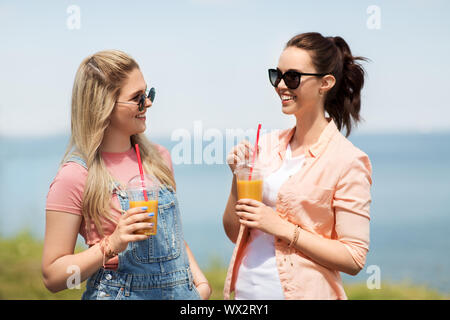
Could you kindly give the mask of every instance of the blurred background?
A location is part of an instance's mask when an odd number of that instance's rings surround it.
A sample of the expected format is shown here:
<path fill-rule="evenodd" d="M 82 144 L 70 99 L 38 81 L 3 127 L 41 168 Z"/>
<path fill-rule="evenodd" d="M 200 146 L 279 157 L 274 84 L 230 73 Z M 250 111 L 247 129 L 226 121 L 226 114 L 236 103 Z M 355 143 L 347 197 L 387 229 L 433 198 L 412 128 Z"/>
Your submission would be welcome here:
<path fill-rule="evenodd" d="M 103 49 L 121 49 L 137 59 L 148 85 L 157 89 L 156 100 L 147 117 L 147 134 L 151 140 L 166 147 L 175 159 L 176 133 L 182 131 L 200 144 L 192 147 L 192 163 L 174 163 L 184 234 L 201 267 L 205 270 L 215 289 L 214 298 L 220 299 L 224 275 L 233 247 L 223 232 L 222 215 L 230 190 L 232 175 L 225 161 L 227 147 L 224 142 L 220 164 L 195 163 L 195 150 L 204 152 L 212 141 L 207 132 L 216 132 L 225 139 L 226 130 L 254 130 L 260 122 L 264 130 L 285 129 L 295 125 L 295 119 L 282 114 L 279 99 L 268 81 L 267 69 L 276 66 L 285 42 L 298 33 L 315 31 L 327 36 L 341 36 L 347 41 L 353 53 L 371 59 L 364 65 L 367 75 L 362 95 L 362 122 L 349 138 L 354 144 L 369 155 L 373 166 L 371 221 L 371 242 L 365 268 L 355 277 L 342 274 L 349 298 L 358 299 L 405 299 L 446 298 L 450 297 L 450 242 L 447 236 L 450 230 L 450 106 L 447 98 L 450 48 L 449 1 L 325 1 L 189 0 L 167 1 L 0 1 L 0 204 L 0 299 L 50 299 L 79 298 L 82 290 L 69 290 L 55 295 L 46 291 L 42 284 L 40 263 L 45 226 L 45 203 L 49 185 L 55 176 L 70 136 L 70 100 L 74 76 L 79 65 L 86 56 Z M 374 277 L 381 279 L 381 286 L 372 288 Z M 83 238 L 79 237 L 78 250 L 84 250 Z"/>

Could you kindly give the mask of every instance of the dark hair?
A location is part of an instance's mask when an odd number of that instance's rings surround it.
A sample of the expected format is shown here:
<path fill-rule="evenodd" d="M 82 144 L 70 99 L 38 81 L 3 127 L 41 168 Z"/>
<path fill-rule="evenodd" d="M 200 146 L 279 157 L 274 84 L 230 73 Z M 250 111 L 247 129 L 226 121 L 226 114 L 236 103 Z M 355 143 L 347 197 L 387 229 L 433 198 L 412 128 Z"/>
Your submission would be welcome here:
<path fill-rule="evenodd" d="M 360 93 L 364 83 L 364 70 L 357 60 L 368 61 L 363 57 L 354 57 L 348 45 L 342 37 L 324 37 L 319 33 L 311 32 L 297 35 L 287 42 L 286 47 L 295 47 L 309 51 L 311 55 L 312 61 L 317 73 L 331 73 L 336 79 L 336 83 L 332 89 L 327 93 L 324 105 L 324 109 L 335 122 L 340 131 L 345 125 L 347 130 L 346 137 L 349 137 L 352 127 L 352 118 L 355 125 L 361 120 L 360 115 Z"/>

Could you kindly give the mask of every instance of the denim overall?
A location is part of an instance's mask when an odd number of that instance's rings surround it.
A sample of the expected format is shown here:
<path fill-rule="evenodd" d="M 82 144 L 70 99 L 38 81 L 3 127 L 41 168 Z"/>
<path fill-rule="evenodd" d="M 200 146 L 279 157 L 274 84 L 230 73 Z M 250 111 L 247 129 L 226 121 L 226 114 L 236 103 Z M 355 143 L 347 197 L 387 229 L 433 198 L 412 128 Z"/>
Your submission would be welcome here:
<path fill-rule="evenodd" d="M 196 300 L 201 299 L 197 290 L 194 285 L 182 232 L 181 220 L 178 201 L 175 192 L 171 186 L 162 185 L 159 191 L 158 205 L 157 234 L 141 241 L 129 242 L 127 248 L 118 255 L 118 267 L 115 271 L 101 268 L 87 280 L 86 289 L 82 296 L 82 300 L 116 300 L 121 299 L 174 300 Z M 129 207 L 129 202 L 126 193 L 120 189 L 117 182 L 113 189 L 113 193 L 117 194 L 122 210 L 127 211 Z M 87 168 L 84 160 L 76 156 L 72 156 L 67 162 L 76 162 Z"/>

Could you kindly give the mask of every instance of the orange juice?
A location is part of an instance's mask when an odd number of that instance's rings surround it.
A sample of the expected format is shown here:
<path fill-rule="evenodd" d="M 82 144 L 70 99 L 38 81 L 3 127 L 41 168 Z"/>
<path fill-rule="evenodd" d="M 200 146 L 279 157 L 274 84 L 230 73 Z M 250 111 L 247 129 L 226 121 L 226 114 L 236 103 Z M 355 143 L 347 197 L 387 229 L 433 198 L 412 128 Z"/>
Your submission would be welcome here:
<path fill-rule="evenodd" d="M 156 235 L 157 229 L 157 221 L 158 205 L 158 201 L 156 200 L 151 200 L 147 201 L 130 201 L 129 204 L 130 208 L 141 207 L 147 207 L 147 211 L 148 213 L 153 212 L 154 216 L 144 220 L 143 222 L 154 223 L 153 227 L 146 229 L 142 229 L 135 231 L 135 234 Z"/>
<path fill-rule="evenodd" d="M 237 180 L 237 187 L 238 199 L 240 199 L 247 198 L 256 200 L 261 202 L 262 200 L 263 188 L 263 180 Z"/>

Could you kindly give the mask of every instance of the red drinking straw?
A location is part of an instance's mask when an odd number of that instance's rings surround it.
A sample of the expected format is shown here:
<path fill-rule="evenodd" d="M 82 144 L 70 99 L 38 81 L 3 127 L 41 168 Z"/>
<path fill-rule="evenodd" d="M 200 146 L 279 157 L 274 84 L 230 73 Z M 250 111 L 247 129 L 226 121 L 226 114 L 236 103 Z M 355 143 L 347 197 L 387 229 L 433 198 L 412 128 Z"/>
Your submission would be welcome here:
<path fill-rule="evenodd" d="M 250 181 L 251 179 L 253 170 L 258 147 L 259 137 L 261 126 L 261 124 L 258 124 L 257 134 L 255 146 L 253 155 L 252 160 L 252 164 L 250 170 L 250 172 L 248 180 Z"/>
<path fill-rule="evenodd" d="M 148 199 L 145 184 L 143 170 L 142 163 L 141 161 L 139 148 L 138 144 L 135 144 L 135 148 L 138 161 L 139 168 L 141 179 L 141 181 L 143 189 L 143 194 L 146 202 Z"/>

